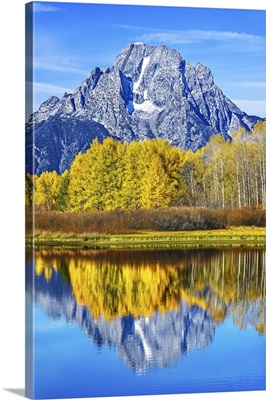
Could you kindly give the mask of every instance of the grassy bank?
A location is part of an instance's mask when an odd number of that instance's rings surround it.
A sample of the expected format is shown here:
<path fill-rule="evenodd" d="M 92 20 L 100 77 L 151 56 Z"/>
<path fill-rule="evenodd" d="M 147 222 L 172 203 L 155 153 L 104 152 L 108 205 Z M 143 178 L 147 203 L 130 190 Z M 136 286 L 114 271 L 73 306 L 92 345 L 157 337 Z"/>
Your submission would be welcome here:
<path fill-rule="evenodd" d="M 58 247 L 81 247 L 90 249 L 97 248 L 150 248 L 203 247 L 244 246 L 255 246 L 266 247 L 266 232 L 265 228 L 253 227 L 232 227 L 232 228 L 213 230 L 205 230 L 169 232 L 146 231 L 142 231 L 132 234 L 111 234 L 80 233 L 82 234 L 67 232 L 69 233 L 36 230 L 34 240 L 31 234 L 26 234 L 26 246 L 31 247 L 53 246 Z"/>
<path fill-rule="evenodd" d="M 250 244 L 265 245 L 266 237 L 266 214 L 265 210 L 256 209 L 252 210 L 248 209 L 223 210 L 209 209 L 203 208 L 174 207 L 168 208 L 127 210 L 116 210 L 97 212 L 61 213 L 54 211 L 45 211 L 39 208 L 35 208 L 34 221 L 31 208 L 26 210 L 26 246 L 58 246 L 73 247 L 80 246 L 90 248 L 117 247 L 154 247 L 216 245 L 235 245 Z M 33 242 L 32 229 L 34 223 L 35 233 Z"/>

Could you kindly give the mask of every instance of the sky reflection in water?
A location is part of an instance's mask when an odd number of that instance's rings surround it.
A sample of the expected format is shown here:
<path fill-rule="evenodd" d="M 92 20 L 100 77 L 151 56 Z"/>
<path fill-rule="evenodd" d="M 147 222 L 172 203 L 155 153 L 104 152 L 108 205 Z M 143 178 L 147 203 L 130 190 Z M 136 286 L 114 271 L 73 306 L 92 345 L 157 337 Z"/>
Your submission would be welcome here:
<path fill-rule="evenodd" d="M 265 251 L 253 249 L 245 250 L 213 250 L 144 251 L 44 251 L 36 252 L 34 269 L 35 285 L 33 296 L 35 307 L 34 329 L 35 349 L 35 379 L 36 397 L 85 397 L 119 395 L 208 392 L 212 391 L 265 390 L 265 312 L 266 306 Z M 28 286 L 28 294 L 33 288 Z"/>

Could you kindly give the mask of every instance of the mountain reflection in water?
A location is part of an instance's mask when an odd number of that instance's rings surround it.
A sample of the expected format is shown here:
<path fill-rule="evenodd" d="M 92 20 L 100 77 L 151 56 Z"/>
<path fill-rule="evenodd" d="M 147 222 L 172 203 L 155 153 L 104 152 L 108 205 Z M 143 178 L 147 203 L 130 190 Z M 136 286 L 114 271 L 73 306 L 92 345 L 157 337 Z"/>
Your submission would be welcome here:
<path fill-rule="evenodd" d="M 125 251 L 120 250 L 92 251 L 35 251 L 35 269 L 34 288 L 29 284 L 28 291 L 32 292 L 35 301 L 49 317 L 55 319 L 64 317 L 66 321 L 74 321 L 98 347 L 113 346 L 126 364 L 139 373 L 153 366 L 165 367 L 179 360 L 195 348 L 202 349 L 210 345 L 214 339 L 216 328 L 227 316 L 232 315 L 234 323 L 243 329 L 249 326 L 254 328 L 260 335 L 266 332 L 265 312 L 266 308 L 266 270 L 265 265 L 266 251 L 257 249 L 153 251 Z"/>

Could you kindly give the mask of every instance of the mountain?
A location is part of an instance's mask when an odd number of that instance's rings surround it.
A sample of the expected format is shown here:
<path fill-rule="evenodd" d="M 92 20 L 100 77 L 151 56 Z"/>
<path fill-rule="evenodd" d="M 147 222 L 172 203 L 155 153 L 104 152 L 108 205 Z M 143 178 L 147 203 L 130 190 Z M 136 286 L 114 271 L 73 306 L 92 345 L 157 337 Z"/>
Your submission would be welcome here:
<path fill-rule="evenodd" d="M 78 303 L 73 293 L 73 288 L 70 282 L 62 279 L 61 273 L 52 273 L 49 282 L 44 274 L 36 276 L 32 267 L 29 263 L 26 268 L 27 278 L 26 291 L 37 306 L 52 320 L 64 320 L 68 323 L 75 323 L 98 348 L 105 347 L 113 347 L 118 355 L 128 367 L 139 373 L 156 366 L 163 367 L 179 362 L 191 352 L 197 349 L 201 350 L 211 345 L 215 337 L 216 331 L 220 323 L 212 317 L 212 313 L 196 304 L 181 298 L 178 310 L 170 310 L 163 314 L 159 310 L 149 317 L 117 316 L 110 320 L 101 315 L 97 320 L 87 306 Z M 227 311 L 225 305 L 209 285 L 206 285 L 202 292 L 197 291 L 193 293 L 198 296 L 200 302 L 204 304 L 204 300 L 212 304 L 212 308 L 232 315 L 234 323 L 242 329 L 248 327 L 263 333 L 264 314 L 266 299 L 248 301 L 244 300 L 236 304 L 231 304 Z"/>
<path fill-rule="evenodd" d="M 231 134 L 240 127 L 250 130 L 260 118 L 255 116 L 248 116 L 223 94 L 222 90 L 215 84 L 210 69 L 200 63 L 193 65 L 185 61 L 177 51 L 166 46 L 150 46 L 143 43 L 134 43 L 126 46 L 116 58 L 112 68 L 95 68 L 72 94 L 67 93 L 60 99 L 54 96 L 51 97 L 41 105 L 38 111 L 31 115 L 26 125 L 26 170 L 39 174 L 45 171 L 56 170 L 60 173 L 69 168 L 76 154 L 87 150 L 92 140 L 97 137 L 100 141 L 109 136 L 121 141 L 141 140 L 155 138 L 166 139 L 173 145 L 194 151 L 206 144 L 213 133 L 219 133 L 229 140 Z"/>
<path fill-rule="evenodd" d="M 62 280 L 59 273 L 53 273 L 48 283 L 44 275 L 34 277 L 34 292 L 31 285 L 27 285 L 27 292 L 31 294 L 35 303 L 53 320 L 64 319 L 68 323 L 72 322 L 81 328 L 87 337 L 99 348 L 106 346 L 115 348 L 117 354 L 127 366 L 138 373 L 157 366 L 164 367 L 176 362 L 180 362 L 187 354 L 195 349 L 202 349 L 209 346 L 213 341 L 218 323 L 214 322 L 208 312 L 197 306 L 189 307 L 186 301 L 182 300 L 178 310 L 169 311 L 163 315 L 158 311 L 148 318 L 141 316 L 137 318 L 130 316 L 116 317 L 111 321 L 105 320 L 103 315 L 96 321 L 89 309 L 85 306 L 78 304 L 73 294 L 72 287 Z"/>

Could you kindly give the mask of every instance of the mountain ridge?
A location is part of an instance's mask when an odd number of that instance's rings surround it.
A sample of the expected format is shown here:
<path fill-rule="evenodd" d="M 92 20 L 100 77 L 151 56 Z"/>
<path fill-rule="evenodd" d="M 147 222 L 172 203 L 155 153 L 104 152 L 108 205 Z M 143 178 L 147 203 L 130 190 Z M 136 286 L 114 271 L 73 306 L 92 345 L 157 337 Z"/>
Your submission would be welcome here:
<path fill-rule="evenodd" d="M 199 62 L 194 66 L 183 59 L 179 52 L 164 45 L 150 46 L 143 43 L 130 43 L 115 58 L 113 68 L 108 67 L 101 69 L 96 66 L 71 94 L 67 93 L 60 99 L 53 95 L 41 105 L 38 111 L 31 115 L 26 126 L 26 171 L 39 174 L 45 171 L 55 170 L 60 173 L 69 168 L 76 154 L 87 150 L 92 140 L 97 137 L 100 141 L 110 136 L 120 141 L 127 141 L 159 138 L 168 140 L 170 144 L 189 150 L 195 151 L 205 145 L 213 134 L 219 133 L 229 140 L 232 134 L 240 127 L 250 130 L 256 122 L 264 119 L 256 116 L 249 116 L 238 108 L 222 91 L 215 83 L 210 69 Z"/>

